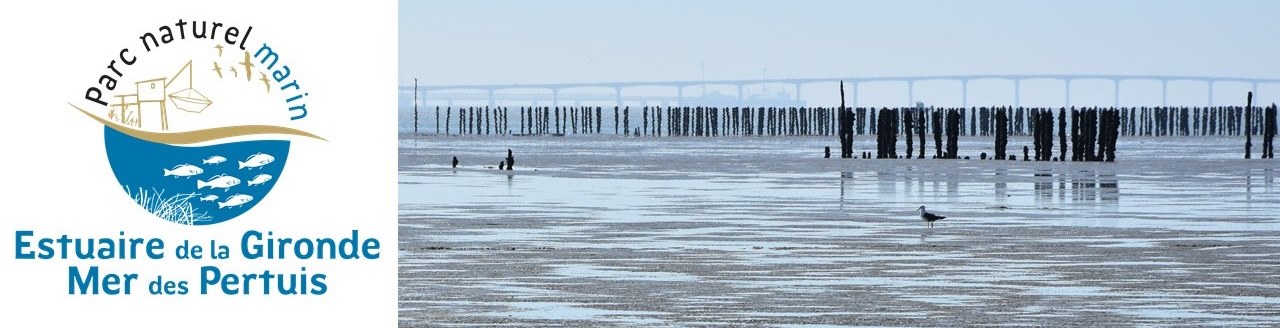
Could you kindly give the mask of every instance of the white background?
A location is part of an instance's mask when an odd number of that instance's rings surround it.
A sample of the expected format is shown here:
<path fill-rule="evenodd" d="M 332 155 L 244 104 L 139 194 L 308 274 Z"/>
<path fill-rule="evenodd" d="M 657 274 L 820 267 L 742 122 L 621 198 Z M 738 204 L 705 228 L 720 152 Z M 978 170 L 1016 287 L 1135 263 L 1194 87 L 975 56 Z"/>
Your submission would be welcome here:
<path fill-rule="evenodd" d="M 0 11 L 0 32 L 5 45 L 0 52 L 0 90 L 5 114 L 0 117 L 0 187 L 4 188 L 0 209 L 0 295 L 5 305 L 1 327 L 39 326 L 64 327 L 76 325 L 196 327 L 207 326 L 391 326 L 396 324 L 397 261 L 395 127 L 396 3 L 389 1 L 330 2 L 224 1 L 211 2 L 9 2 Z M 104 154 L 101 125 L 72 109 L 67 103 L 85 104 L 82 97 L 122 47 L 129 47 L 142 66 L 151 56 L 141 50 L 138 36 L 179 20 L 210 20 L 241 27 L 253 25 L 250 48 L 268 41 L 309 94 L 307 118 L 284 124 L 328 138 L 328 142 L 295 138 L 286 167 L 273 192 L 245 215 L 219 225 L 192 227 L 161 221 L 134 204 L 116 182 Z M 382 241 L 382 258 L 375 261 L 317 261 L 243 260 L 236 245 L 242 233 L 250 229 L 275 232 L 276 236 L 341 238 L 354 229 Z M 37 237 L 117 237 L 120 231 L 131 237 L 162 237 L 166 242 L 166 260 L 15 260 L 15 230 L 35 230 Z M 251 273 L 267 270 L 296 274 L 305 265 L 308 274 L 327 273 L 328 293 L 321 296 L 239 295 L 198 295 L 200 265 L 218 265 L 224 272 Z M 67 265 L 99 266 L 103 273 L 140 273 L 131 295 L 68 296 Z M 183 239 L 204 243 L 216 238 L 232 247 L 233 260 L 174 260 L 171 249 Z M 155 275 L 188 281 L 192 294 L 181 296 L 152 296 L 145 289 Z M 284 111 L 283 104 L 267 103 L 261 110 Z M 207 42 L 212 48 L 213 40 L 186 40 L 171 44 Z M 127 70 L 125 81 L 136 79 Z"/>

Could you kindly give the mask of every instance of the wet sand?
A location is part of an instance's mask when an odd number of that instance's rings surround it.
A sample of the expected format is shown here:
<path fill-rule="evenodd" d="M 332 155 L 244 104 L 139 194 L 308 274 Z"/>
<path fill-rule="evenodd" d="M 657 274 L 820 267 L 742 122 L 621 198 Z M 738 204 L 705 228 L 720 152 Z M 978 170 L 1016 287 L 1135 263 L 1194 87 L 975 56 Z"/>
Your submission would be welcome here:
<path fill-rule="evenodd" d="M 438 137 L 427 140 L 402 140 L 400 160 L 400 321 L 402 326 L 503 325 L 536 326 L 689 325 L 818 327 L 828 325 L 914 326 L 1001 325 L 1094 325 L 1280 326 L 1280 161 L 1234 159 L 1242 143 L 1230 138 L 1121 139 L 1118 163 L 995 162 L 975 159 L 991 140 L 975 138 L 962 144 L 960 153 L 976 160 L 845 160 L 821 158 L 822 146 L 835 143 L 833 138 L 717 138 L 531 137 Z M 928 230 L 914 209 L 921 205 L 947 217 Z M 508 149 L 515 149 L 516 171 L 492 170 Z M 447 166 L 452 155 L 463 161 L 458 170 Z M 874 150 L 869 143 L 858 142 L 855 151 Z M 1011 149 L 1030 141 L 1011 137 Z"/>

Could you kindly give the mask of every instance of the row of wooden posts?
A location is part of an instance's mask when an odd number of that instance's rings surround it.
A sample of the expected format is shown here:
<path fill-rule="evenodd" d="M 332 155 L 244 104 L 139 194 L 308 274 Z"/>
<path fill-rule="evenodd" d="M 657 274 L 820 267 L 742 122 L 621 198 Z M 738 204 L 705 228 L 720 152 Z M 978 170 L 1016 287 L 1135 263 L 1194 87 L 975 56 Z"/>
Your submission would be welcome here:
<path fill-rule="evenodd" d="M 736 107 L 614 107 L 611 114 L 602 107 L 465 107 L 461 108 L 437 107 L 435 113 L 434 132 L 438 134 L 464 135 L 543 134 L 616 134 L 642 136 L 833 136 L 838 132 L 838 108 L 814 107 L 772 108 Z M 1114 110 L 1119 117 L 1118 127 L 1120 136 L 1237 136 L 1254 134 L 1265 135 L 1267 126 L 1276 124 L 1276 120 L 1267 114 L 1271 107 L 1210 107 L 1090 108 L 1061 108 L 1052 110 Z M 996 117 L 1001 114 L 1008 120 L 1004 127 L 1010 135 L 1028 136 L 1035 134 L 1035 113 L 1052 109 L 1019 107 L 939 108 L 851 108 L 854 135 L 876 134 L 882 129 L 877 122 L 884 111 L 921 110 L 928 112 L 957 113 L 959 122 L 957 130 L 962 136 L 993 136 L 1000 127 Z M 892 127 L 898 133 L 904 133 L 905 124 Z M 606 128 L 606 120 L 612 121 L 611 128 Z"/>
<path fill-rule="evenodd" d="M 927 134 L 931 129 L 934 141 L 934 158 L 952 159 L 959 158 L 958 145 L 961 117 L 958 110 L 930 111 L 919 109 L 881 109 L 877 126 L 881 130 L 898 130 L 900 121 L 902 130 L 912 132 L 903 134 L 905 138 L 906 152 L 901 155 L 897 152 L 898 134 L 877 134 L 875 158 L 926 158 Z M 1108 109 L 1076 109 L 1071 112 L 1071 161 L 1114 161 L 1116 145 L 1120 130 L 1119 111 Z M 1030 148 L 1024 146 L 1023 160 L 1056 161 L 1066 159 L 1067 144 L 1066 109 L 1060 109 L 1058 113 L 1058 134 L 1060 149 L 1058 156 L 1053 156 L 1054 122 L 1053 110 L 1040 109 L 1031 112 L 1033 132 L 1034 157 L 1030 152 Z M 1004 112 L 997 112 L 995 119 L 997 121 L 993 159 L 1017 159 L 1016 155 L 1007 155 L 1008 140 L 1007 117 Z M 843 158 L 853 157 L 845 144 L 849 142 L 842 138 Z M 919 153 L 914 152 L 914 137 L 918 137 Z M 987 159 L 985 152 L 980 159 Z"/>
<path fill-rule="evenodd" d="M 1122 136 L 1233 136 L 1246 135 L 1245 158 L 1252 158 L 1252 134 L 1260 134 L 1263 139 L 1260 158 L 1272 158 L 1277 127 L 1277 108 L 1275 104 L 1265 108 L 1253 107 L 1251 92 L 1246 107 L 1182 108 L 1178 107 L 1132 108 L 1060 108 L 1056 110 L 1045 108 L 882 108 L 876 111 L 865 108 L 781 108 L 641 107 L 635 115 L 640 122 L 632 122 L 633 113 L 630 107 L 614 108 L 612 133 L 631 136 L 823 136 L 838 135 L 842 144 L 841 157 L 853 158 L 852 135 L 877 134 L 875 158 L 925 158 L 926 132 L 932 131 L 935 149 L 934 158 L 958 158 L 958 138 L 962 135 L 995 137 L 994 159 L 1016 159 L 1016 155 L 1006 155 L 1009 135 L 1032 135 L 1036 153 L 1024 146 L 1023 160 L 1114 161 L 1117 140 Z M 440 108 L 436 108 L 436 130 L 445 134 L 485 135 L 496 134 L 545 135 L 584 134 L 605 134 L 604 123 L 605 111 L 600 107 L 520 107 L 515 118 L 507 108 L 468 107 L 457 109 L 456 124 L 453 108 L 445 108 L 442 121 Z M 905 136 L 906 153 L 899 155 L 897 148 L 899 134 Z M 1055 124 L 1058 132 L 1059 155 L 1053 155 Z M 913 137 L 918 137 L 920 147 L 917 155 Z M 1070 138 L 1071 156 L 1067 158 L 1068 133 Z M 416 131 L 418 119 L 416 110 L 414 120 Z"/>

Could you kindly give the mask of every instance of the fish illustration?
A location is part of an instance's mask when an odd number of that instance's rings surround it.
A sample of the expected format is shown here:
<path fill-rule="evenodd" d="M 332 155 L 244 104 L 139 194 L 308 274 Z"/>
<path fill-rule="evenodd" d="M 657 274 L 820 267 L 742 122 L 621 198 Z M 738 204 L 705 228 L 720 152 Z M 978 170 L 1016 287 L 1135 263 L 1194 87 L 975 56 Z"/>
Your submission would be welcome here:
<path fill-rule="evenodd" d="M 202 189 L 206 187 L 213 188 L 222 188 L 225 190 L 237 185 L 241 183 L 241 180 L 233 176 L 221 175 L 217 175 L 206 181 L 197 180 L 197 189 Z"/>
<path fill-rule="evenodd" d="M 260 185 L 265 183 L 271 180 L 273 176 L 266 174 L 259 174 L 251 179 L 247 184 L 249 186 Z"/>
<path fill-rule="evenodd" d="M 202 201 L 215 201 L 220 197 L 217 195 L 208 195 L 201 198 L 199 199 Z"/>
<path fill-rule="evenodd" d="M 222 156 L 215 155 L 202 160 L 203 164 L 210 164 L 214 165 L 222 163 L 226 161 L 226 158 Z"/>
<path fill-rule="evenodd" d="M 203 169 L 199 167 L 189 164 L 182 164 L 174 166 L 172 169 L 163 169 L 164 176 L 187 177 L 198 175 L 203 173 Z"/>
<path fill-rule="evenodd" d="M 244 161 L 238 162 L 240 169 L 249 168 L 256 168 L 264 166 L 274 161 L 274 157 L 268 154 L 261 153 L 257 153 L 250 156 Z"/>
<path fill-rule="evenodd" d="M 243 205 L 253 200 L 253 196 L 242 194 L 236 194 L 236 195 L 229 196 L 225 202 L 219 202 L 218 205 L 219 208 L 233 207 Z"/>

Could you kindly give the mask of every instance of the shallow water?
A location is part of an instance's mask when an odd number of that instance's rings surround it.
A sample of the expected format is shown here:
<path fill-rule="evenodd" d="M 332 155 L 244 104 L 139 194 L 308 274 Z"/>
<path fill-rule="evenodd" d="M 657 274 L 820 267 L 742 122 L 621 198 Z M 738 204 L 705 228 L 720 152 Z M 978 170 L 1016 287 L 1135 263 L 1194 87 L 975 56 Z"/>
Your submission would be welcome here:
<path fill-rule="evenodd" d="M 821 158 L 821 149 L 835 138 L 671 138 L 435 137 L 401 142 L 400 212 L 402 325 L 461 324 L 683 325 L 687 324 L 856 325 L 1055 324 L 1080 322 L 1082 314 L 1099 324 L 1280 325 L 1280 216 L 1279 161 L 1233 159 L 1237 141 L 1229 138 L 1121 140 L 1118 163 L 1079 163 L 959 160 L 846 160 Z M 919 205 L 949 217 L 929 229 L 917 218 Z M 497 164 L 509 147 L 516 152 L 516 171 L 485 168 Z M 974 140 L 961 143 L 961 154 L 976 157 L 991 141 Z M 445 164 L 455 155 L 464 164 L 455 170 Z M 1014 137 L 1010 145 L 1027 143 Z"/>

